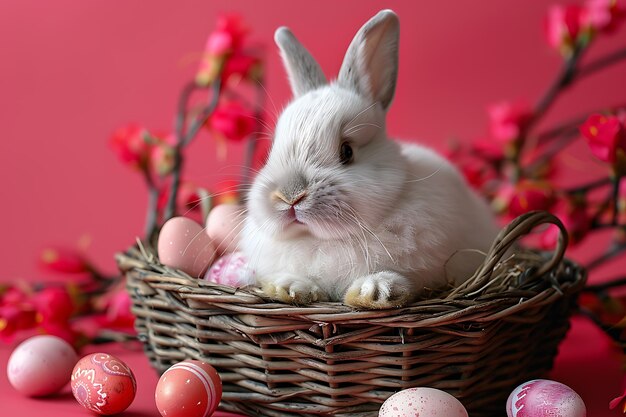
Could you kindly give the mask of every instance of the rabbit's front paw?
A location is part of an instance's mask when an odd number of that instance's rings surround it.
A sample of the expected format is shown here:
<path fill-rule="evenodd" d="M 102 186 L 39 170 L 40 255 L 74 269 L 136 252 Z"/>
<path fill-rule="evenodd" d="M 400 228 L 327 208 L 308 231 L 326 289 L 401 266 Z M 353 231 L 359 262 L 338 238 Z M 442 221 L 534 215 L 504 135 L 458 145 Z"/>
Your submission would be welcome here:
<path fill-rule="evenodd" d="M 383 271 L 359 278 L 349 287 L 344 297 L 345 304 L 355 307 L 366 309 L 382 309 L 398 307 L 405 305 L 413 296 L 410 285 L 405 277 L 395 272 L 387 271 Z"/>
<path fill-rule="evenodd" d="M 309 279 L 299 277 L 294 275 L 284 274 L 276 277 L 263 283 L 262 290 L 265 294 L 274 299 L 287 303 L 299 305 L 304 305 L 319 301 L 326 301 L 327 297 L 320 287 Z"/>

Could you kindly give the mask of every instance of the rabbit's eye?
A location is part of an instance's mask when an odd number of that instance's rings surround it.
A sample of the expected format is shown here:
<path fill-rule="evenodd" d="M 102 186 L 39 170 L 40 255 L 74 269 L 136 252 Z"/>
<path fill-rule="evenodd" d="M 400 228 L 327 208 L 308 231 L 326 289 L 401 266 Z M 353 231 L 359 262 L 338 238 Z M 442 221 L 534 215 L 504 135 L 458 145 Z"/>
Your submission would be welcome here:
<path fill-rule="evenodd" d="M 349 143 L 345 142 L 344 141 L 341 145 L 340 150 L 340 160 L 343 165 L 345 165 L 350 164 L 353 160 L 353 150 Z"/>

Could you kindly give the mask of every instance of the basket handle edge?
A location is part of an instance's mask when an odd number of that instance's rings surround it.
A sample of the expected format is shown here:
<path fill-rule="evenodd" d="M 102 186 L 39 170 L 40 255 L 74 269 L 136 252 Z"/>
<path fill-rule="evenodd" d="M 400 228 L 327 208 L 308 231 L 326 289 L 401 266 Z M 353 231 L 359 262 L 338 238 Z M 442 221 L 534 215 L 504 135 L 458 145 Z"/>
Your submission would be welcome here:
<path fill-rule="evenodd" d="M 456 295 L 461 291 L 468 292 L 473 292 L 485 286 L 491 280 L 494 268 L 517 241 L 522 237 L 528 234 L 535 228 L 543 224 L 551 224 L 556 225 L 559 229 L 559 234 L 553 254 L 549 261 L 545 262 L 532 276 L 540 276 L 552 269 L 562 261 L 569 241 L 569 237 L 566 228 L 558 217 L 546 211 L 531 211 L 517 217 L 506 226 L 499 232 L 486 255 L 485 259 L 481 265 L 473 275 L 462 284 L 458 286 L 449 294 L 447 298 Z"/>

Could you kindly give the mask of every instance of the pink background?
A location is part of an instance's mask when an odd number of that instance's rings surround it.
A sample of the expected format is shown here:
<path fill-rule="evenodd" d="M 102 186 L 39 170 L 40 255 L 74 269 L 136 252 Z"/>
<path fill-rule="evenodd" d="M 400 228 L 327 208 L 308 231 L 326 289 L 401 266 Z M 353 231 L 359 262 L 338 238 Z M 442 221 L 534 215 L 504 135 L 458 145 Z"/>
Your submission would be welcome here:
<path fill-rule="evenodd" d="M 53 243 L 74 246 L 84 234 L 93 238 L 90 253 L 104 268 L 115 269 L 111 254 L 128 246 L 143 229 L 146 194 L 141 178 L 119 163 L 106 144 L 112 130 L 133 120 L 157 130 L 170 130 L 179 89 L 194 73 L 199 55 L 220 11 L 240 11 L 253 30 L 254 39 L 267 45 L 267 112 L 284 105 L 291 96 L 272 40 L 274 28 L 287 24 L 318 59 L 329 77 L 337 73 L 346 47 L 360 25 L 382 7 L 392 7 L 402 19 L 400 71 L 397 94 L 389 115 L 389 133 L 404 139 L 416 138 L 442 150 L 448 138 L 470 139 L 487 133 L 486 105 L 500 100 L 522 98 L 533 102 L 553 78 L 561 59 L 544 43 L 541 27 L 548 1 L 494 1 L 442 3 L 421 1 L 312 1 L 308 2 L 274 1 L 270 3 L 252 1 L 170 2 L 105 2 L 10 0 L 0 3 L 0 116 L 3 136 L 0 142 L 0 178 L 4 178 L 0 224 L 4 279 L 41 277 L 34 261 L 42 248 Z M 624 63 L 587 80 L 560 100 L 549 116 L 553 121 L 625 100 Z M 214 144 L 207 135 L 194 143 L 187 178 L 209 186 L 238 172 L 239 160 L 232 151 L 230 164 L 215 164 Z M 589 57 L 614 49 L 626 39 L 625 29 L 595 45 Z M 585 174 L 597 165 L 587 154 L 572 172 Z"/>
<path fill-rule="evenodd" d="M 140 177 L 119 164 L 106 142 L 115 128 L 132 120 L 163 131 L 171 128 L 178 90 L 194 73 L 198 56 L 219 12 L 239 11 L 253 30 L 254 39 L 267 45 L 268 112 L 284 105 L 291 96 L 272 39 L 276 26 L 289 25 L 332 78 L 337 72 L 346 47 L 359 26 L 381 8 L 393 8 L 401 18 L 400 71 L 397 94 L 388 119 L 389 133 L 405 139 L 416 138 L 442 150 L 448 138 L 470 139 L 487 133 L 485 107 L 498 100 L 523 98 L 533 102 L 546 87 L 560 65 L 560 58 L 544 42 L 541 26 L 549 1 L 511 1 L 485 0 L 477 2 L 391 1 L 217 1 L 141 2 L 4 0 L 0 4 L 0 93 L 0 169 L 2 204 L 0 210 L 0 251 L 3 269 L 0 281 L 47 279 L 47 275 L 35 266 L 40 249 L 53 243 L 73 247 L 85 234 L 93 240 L 88 252 L 101 267 L 114 272 L 113 253 L 130 245 L 143 229 L 146 194 Z M 590 78 L 562 97 L 548 117 L 556 121 L 610 104 L 624 102 L 626 90 L 624 76 L 626 65 L 622 64 Z M 216 164 L 214 143 L 206 135 L 193 144 L 187 178 L 208 186 L 238 173 L 238 150 L 231 151 L 229 164 Z M 626 33 L 626 28 L 596 44 L 587 59 L 625 44 Z M 575 176 L 584 177 L 598 166 L 589 156 L 573 156 L 570 162 Z M 619 390 L 618 374 L 607 375 L 603 404 Z"/>

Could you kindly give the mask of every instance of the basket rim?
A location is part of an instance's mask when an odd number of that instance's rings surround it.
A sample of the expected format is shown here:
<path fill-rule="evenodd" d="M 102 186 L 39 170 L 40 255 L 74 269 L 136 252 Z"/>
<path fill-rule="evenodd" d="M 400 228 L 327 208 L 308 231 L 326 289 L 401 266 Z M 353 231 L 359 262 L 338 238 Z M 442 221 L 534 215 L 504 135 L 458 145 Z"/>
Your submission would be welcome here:
<path fill-rule="evenodd" d="M 116 255 L 118 266 L 124 273 L 150 287 L 147 292 L 161 290 L 165 292 L 169 302 L 177 304 L 180 309 L 191 315 L 204 314 L 216 309 L 229 311 L 235 314 L 261 315 L 278 319 L 289 316 L 312 322 L 327 323 L 349 322 L 356 324 L 361 322 L 376 323 L 394 327 L 433 327 L 449 322 L 484 322 L 508 318 L 531 305 L 551 304 L 557 298 L 578 292 L 585 285 L 586 270 L 564 256 L 568 236 L 560 220 L 548 212 L 531 212 L 517 218 L 499 233 L 480 268 L 465 283 L 429 298 L 418 300 L 408 305 L 389 309 L 365 310 L 346 305 L 340 301 L 318 302 L 304 306 L 292 305 L 273 300 L 256 287 L 231 287 L 194 278 L 179 270 L 162 265 L 152 250 L 146 249 L 139 240 L 138 245 Z M 546 253 L 532 250 L 518 250 L 510 257 L 511 250 L 517 241 L 536 227 L 545 223 L 554 224 L 562 230 L 556 248 L 546 262 Z M 510 281 L 496 275 L 509 264 L 520 260 L 532 261 L 533 267 L 527 269 L 523 288 L 516 288 Z M 142 298 L 141 290 L 134 288 L 135 296 Z M 486 310 L 493 314 L 486 315 Z"/>

